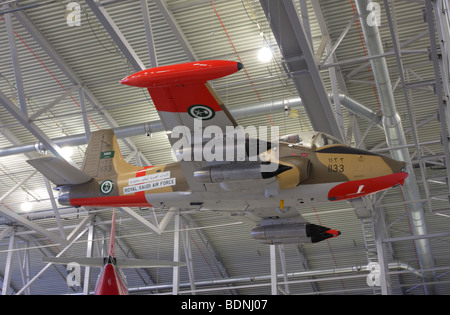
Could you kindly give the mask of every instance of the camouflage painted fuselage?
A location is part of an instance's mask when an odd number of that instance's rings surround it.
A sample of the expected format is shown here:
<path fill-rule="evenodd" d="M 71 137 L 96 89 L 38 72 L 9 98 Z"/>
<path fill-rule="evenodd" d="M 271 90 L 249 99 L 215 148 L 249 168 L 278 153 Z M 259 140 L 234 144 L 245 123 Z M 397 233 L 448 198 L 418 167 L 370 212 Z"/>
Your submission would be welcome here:
<path fill-rule="evenodd" d="M 202 183 L 203 190 L 190 191 L 188 181 L 178 162 L 148 167 L 139 167 L 128 164 L 122 157 L 115 137 L 112 131 L 107 130 L 93 133 L 88 147 L 87 156 L 82 171 L 94 178 L 86 184 L 71 186 L 69 191 L 63 189 L 58 202 L 67 205 L 97 207 L 174 207 L 182 209 L 202 208 L 207 209 L 237 211 L 246 209 L 261 218 L 274 216 L 269 209 L 279 208 L 281 200 L 286 206 L 282 216 L 288 218 L 289 212 L 302 205 L 316 202 L 333 201 L 355 198 L 376 192 L 402 183 L 408 174 L 401 172 L 406 164 L 376 154 L 339 144 L 309 148 L 301 145 L 279 142 L 279 164 L 292 168 L 272 178 L 221 182 L 221 183 Z"/>

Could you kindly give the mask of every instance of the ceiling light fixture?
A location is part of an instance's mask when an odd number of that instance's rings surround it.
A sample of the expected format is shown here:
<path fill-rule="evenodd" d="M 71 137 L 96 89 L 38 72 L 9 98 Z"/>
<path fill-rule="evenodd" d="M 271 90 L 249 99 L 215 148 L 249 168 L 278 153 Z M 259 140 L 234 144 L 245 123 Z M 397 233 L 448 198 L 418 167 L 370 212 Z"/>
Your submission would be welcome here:
<path fill-rule="evenodd" d="M 258 52 L 258 57 L 259 61 L 264 62 L 269 62 L 272 58 L 272 52 L 270 48 L 266 46 L 263 46 Z"/>
<path fill-rule="evenodd" d="M 32 210 L 33 208 L 33 204 L 31 202 L 27 201 L 21 204 L 21 210 L 25 212 L 28 212 Z"/>
<path fill-rule="evenodd" d="M 63 157 L 67 159 L 71 157 L 73 153 L 73 148 L 71 147 L 63 147 L 62 149 L 61 147 Z"/>

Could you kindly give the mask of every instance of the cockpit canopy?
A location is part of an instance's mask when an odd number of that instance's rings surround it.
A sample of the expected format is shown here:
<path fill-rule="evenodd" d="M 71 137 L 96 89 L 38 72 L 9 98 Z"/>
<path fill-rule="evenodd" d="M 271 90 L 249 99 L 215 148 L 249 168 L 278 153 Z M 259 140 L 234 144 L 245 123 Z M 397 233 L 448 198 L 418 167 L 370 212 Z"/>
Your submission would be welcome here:
<path fill-rule="evenodd" d="M 333 145 L 338 145 L 336 144 L 342 145 L 341 141 L 336 138 L 325 133 L 321 132 L 311 131 L 313 132 L 302 132 L 297 134 L 293 134 L 287 135 L 280 137 L 279 141 L 282 142 L 288 143 L 293 145 L 297 145 L 309 148 L 315 150 L 326 146 Z"/>

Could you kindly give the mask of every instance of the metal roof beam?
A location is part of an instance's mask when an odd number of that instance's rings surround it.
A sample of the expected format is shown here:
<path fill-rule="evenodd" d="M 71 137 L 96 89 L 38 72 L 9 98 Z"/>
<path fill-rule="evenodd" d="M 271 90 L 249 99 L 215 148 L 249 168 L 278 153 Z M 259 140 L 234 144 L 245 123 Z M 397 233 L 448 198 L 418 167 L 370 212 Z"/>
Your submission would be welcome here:
<path fill-rule="evenodd" d="M 30 116 L 29 119 L 32 121 L 37 120 L 38 117 L 43 114 L 50 110 L 52 108 L 74 92 L 80 88 L 78 86 L 74 86 L 69 90 L 67 90 L 48 104 L 47 106 L 42 107 Z"/>
<path fill-rule="evenodd" d="M 347 33 L 350 28 L 356 20 L 356 16 L 354 16 L 336 42 L 332 47 L 331 37 L 330 36 L 324 19 L 322 10 L 319 3 L 313 1 L 312 6 L 323 37 L 326 41 L 323 48 L 325 48 L 327 55 L 324 62 L 331 58 L 333 62 L 337 62 L 335 51 Z M 340 88 L 347 93 L 345 82 L 339 68 L 332 67 L 328 69 L 332 91 L 333 97 L 333 101 L 336 114 L 336 120 L 343 136 L 345 136 L 345 130 L 339 93 L 340 92 L 338 84 L 342 87 Z M 359 138 L 360 132 L 356 119 L 350 119 L 347 132 L 348 138 L 347 143 L 351 144 L 351 133 L 354 129 L 355 142 L 358 142 Z M 316 62 L 319 63 L 323 52 L 318 51 L 315 55 Z M 350 117 L 354 116 L 350 113 Z"/>
<path fill-rule="evenodd" d="M 85 85 L 83 82 L 53 47 L 30 20 L 23 11 L 18 11 L 13 13 L 16 18 L 44 51 L 49 56 L 59 69 L 63 72 L 73 85 L 83 87 L 86 98 L 93 107 L 101 112 L 104 119 L 110 128 L 117 128 L 119 125 L 109 113 L 103 105 Z M 129 149 L 132 151 L 136 151 L 136 146 L 131 139 L 122 139 Z M 148 160 L 144 161 L 149 165 L 152 165 Z"/>
<path fill-rule="evenodd" d="M 288 72 L 303 72 L 303 75 L 292 77 L 293 81 L 299 94 L 302 99 L 309 118 L 314 129 L 320 131 L 333 135 L 340 139 L 344 139 L 336 120 L 316 63 L 314 54 L 312 51 L 303 27 L 298 16 L 297 10 L 292 0 L 274 1 L 264 0 L 260 0 L 260 2 L 282 53 L 286 67 Z"/>
<path fill-rule="evenodd" d="M 86 0 L 86 4 L 87 4 L 108 33 L 134 69 L 138 71 L 146 69 L 146 67 L 126 39 L 105 9 L 101 3 L 97 0 Z"/>
<path fill-rule="evenodd" d="M 168 6 L 165 0 L 154 0 L 155 3 L 166 21 L 177 39 L 179 43 L 185 52 L 187 56 L 190 61 L 197 61 L 198 59 L 194 51 L 188 41 L 185 35 Z"/>
<path fill-rule="evenodd" d="M 67 242 L 66 240 L 56 235 L 37 225 L 23 217 L 8 209 L 5 209 L 5 207 L 0 207 L 0 214 L 1 214 L 5 217 L 32 230 L 33 230 L 37 233 L 43 235 L 49 239 L 50 239 L 56 243 L 65 245 Z"/>
<path fill-rule="evenodd" d="M 80 87 L 78 91 L 80 103 L 80 107 L 82 111 L 82 115 L 84 128 L 85 131 L 86 141 L 89 142 L 90 136 L 90 130 L 87 112 L 86 113 L 85 94 L 83 88 Z"/>
<path fill-rule="evenodd" d="M 47 269 L 51 267 L 54 263 L 47 263 L 45 267 L 38 272 L 30 281 L 28 281 L 26 285 L 20 289 L 17 293 L 17 295 L 20 295 L 24 293 L 31 284 L 32 284 L 44 274 Z M 60 251 L 56 257 L 60 257 L 65 254 L 66 251 L 74 244 L 84 235 L 87 230 L 87 228 L 82 232 L 67 245 L 64 249 Z"/>
<path fill-rule="evenodd" d="M 52 60 L 57 66 L 66 76 L 72 83 L 73 85 L 82 86 L 82 82 L 81 81 L 70 68 L 63 59 L 47 40 L 31 21 L 23 11 L 18 11 L 13 13 L 16 18 L 22 25 L 25 29 L 34 39 L 44 51 Z"/>
<path fill-rule="evenodd" d="M 301 14 L 302 24 L 305 30 L 309 44 L 310 44 L 311 48 L 313 47 L 313 43 L 311 31 L 311 26 L 308 11 L 307 1 L 305 0 L 299 0 Z"/>
<path fill-rule="evenodd" d="M 0 241 L 13 231 L 14 228 L 11 226 L 8 227 L 4 229 L 4 230 L 0 232 Z"/>
<path fill-rule="evenodd" d="M 14 36 L 15 31 L 14 31 L 11 19 L 11 13 L 6 13 L 5 16 L 5 21 L 11 57 L 16 84 L 16 88 L 18 96 L 19 104 L 21 109 L 24 114 L 27 114 L 26 98 L 25 96 L 20 65 L 19 59 Z M 8 4 L 3 6 L 4 10 L 5 9 L 9 8 Z"/>
<path fill-rule="evenodd" d="M 423 37 L 428 35 L 428 30 L 425 30 L 414 36 L 402 43 L 400 43 L 400 48 L 402 49 L 407 47 L 421 39 Z M 348 80 L 352 77 L 356 75 L 363 70 L 363 69 L 368 68 L 369 64 L 368 63 L 364 63 L 351 71 L 347 74 L 346 75 L 346 80 Z M 386 53 L 389 54 L 389 55 L 393 53 L 393 48 Z"/>
<path fill-rule="evenodd" d="M 148 50 L 149 52 L 151 67 L 157 67 L 158 65 L 157 57 L 155 47 L 153 34 L 152 29 L 151 22 L 147 0 L 140 0 L 142 15 L 146 34 Z"/>
<path fill-rule="evenodd" d="M 24 217 L 19 215 L 12 211 L 4 207 L 0 207 L 0 214 L 1 214 L 8 219 L 23 225 L 35 231 L 40 234 L 41 234 L 54 241 L 61 244 L 66 244 L 67 242 L 65 238 L 59 237 L 39 226 L 30 221 Z M 0 198 L 0 202 L 1 202 L 17 189 L 20 187 L 28 180 L 38 172 L 35 170 L 22 180 L 18 183 L 2 196 Z"/>
<path fill-rule="evenodd" d="M 64 231 L 64 227 L 62 223 L 58 207 L 56 203 L 55 199 L 51 185 L 48 179 L 44 176 L 43 178 L 49 197 L 55 217 L 56 222 L 58 227 L 61 238 L 66 239 L 66 237 Z"/>
<path fill-rule="evenodd" d="M 50 151 L 56 156 L 63 159 L 76 166 L 69 158 L 65 157 L 61 148 L 57 145 L 40 130 L 34 123 L 30 122 L 29 117 L 20 110 L 16 105 L 12 103 L 9 99 L 4 93 L 0 91 L 0 102 L 7 111 L 12 115 L 31 133 L 41 142 L 45 145 L 46 149 Z"/>
<path fill-rule="evenodd" d="M 75 227 L 67 238 L 68 242 L 70 243 L 78 236 L 81 231 L 81 230 L 86 229 L 86 224 L 92 220 L 95 215 L 93 214 L 89 214 Z"/>
<path fill-rule="evenodd" d="M 174 208 L 167 209 L 164 218 L 160 221 L 162 222 L 155 222 L 155 224 L 153 224 L 149 222 L 144 218 L 130 208 L 128 207 L 121 207 L 120 209 L 124 211 L 126 213 L 144 226 L 152 230 L 158 234 L 162 234 L 164 232 L 166 227 L 173 215 L 176 209 Z"/>

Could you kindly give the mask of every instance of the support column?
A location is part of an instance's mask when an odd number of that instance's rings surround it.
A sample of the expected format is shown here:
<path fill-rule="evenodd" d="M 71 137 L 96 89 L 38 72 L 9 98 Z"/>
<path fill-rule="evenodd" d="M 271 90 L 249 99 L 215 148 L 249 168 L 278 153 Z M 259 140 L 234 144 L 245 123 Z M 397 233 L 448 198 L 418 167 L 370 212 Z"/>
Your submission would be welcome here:
<path fill-rule="evenodd" d="M 180 260 L 180 216 L 179 212 L 177 212 L 174 217 L 174 242 L 173 261 L 175 262 L 179 262 Z M 173 289 L 172 294 L 174 295 L 178 295 L 179 293 L 179 267 L 177 266 L 178 267 L 173 267 Z"/>
<path fill-rule="evenodd" d="M 87 247 L 86 256 L 87 258 L 91 258 L 93 256 L 93 252 L 94 244 L 93 242 L 95 233 L 95 216 L 91 221 L 88 228 L 88 236 Z M 88 267 L 85 267 L 85 272 L 83 290 L 83 295 L 89 295 L 90 291 L 90 289 L 91 267 L 86 266 Z"/>
<path fill-rule="evenodd" d="M 86 109 L 85 100 L 85 96 L 84 91 L 82 87 L 80 87 L 78 93 L 79 91 L 80 106 L 82 111 L 82 115 L 85 133 L 86 138 L 86 142 L 88 143 L 90 138 L 90 129 L 88 117 Z"/>
<path fill-rule="evenodd" d="M 48 179 L 44 176 L 43 178 L 50 200 L 55 216 L 55 219 L 59 230 L 60 236 L 62 239 L 66 239 L 66 238 L 63 225 L 61 219 L 58 207 L 55 201 L 55 198 L 53 194 L 53 190 L 51 189 L 51 185 Z"/>
<path fill-rule="evenodd" d="M 20 251 L 18 251 L 18 255 L 20 262 L 23 285 L 25 285 L 30 279 L 30 251 L 31 250 L 27 249 L 24 251 L 24 255 L 23 260 L 21 256 Z M 31 289 L 29 286 L 25 291 L 26 296 L 27 295 L 31 295 Z M 25 247 L 28 247 L 29 243 L 27 241 Z"/>
<path fill-rule="evenodd" d="M 6 260 L 6 264 L 4 274 L 2 291 L 2 295 L 7 295 L 9 294 L 11 279 L 12 262 L 15 244 L 15 233 L 16 232 L 12 231 L 10 236 L 9 243 L 8 251 Z"/>
<path fill-rule="evenodd" d="M 270 245 L 270 259 L 271 279 L 271 293 L 272 295 L 276 295 L 278 294 L 277 283 L 278 285 L 277 277 L 277 273 L 276 254 L 276 245 Z"/>
<path fill-rule="evenodd" d="M 186 229 L 185 233 L 181 232 L 182 239 L 185 256 L 188 272 L 190 284 L 193 296 L 195 293 L 196 286 L 195 285 L 194 269 L 193 264 L 192 251 L 190 239 L 190 232 L 188 228 L 187 224 L 185 225 Z"/>
<path fill-rule="evenodd" d="M 287 269 L 285 255 L 285 251 L 284 244 L 280 244 L 282 245 L 278 245 L 280 259 L 283 277 L 284 281 L 286 282 L 284 286 L 284 290 L 283 294 L 289 295 L 290 294 L 290 290 L 289 285 L 287 282 L 288 281 L 287 274 Z"/>
<path fill-rule="evenodd" d="M 387 295 L 391 294 L 391 290 L 390 279 L 389 275 L 387 273 L 389 269 L 386 257 L 386 251 L 385 247 L 383 243 L 384 234 L 383 229 L 384 223 L 382 211 L 383 211 L 381 207 L 376 207 L 374 213 L 374 223 L 375 241 L 378 259 L 379 267 L 380 265 L 379 273 L 381 290 L 383 295 Z"/>

